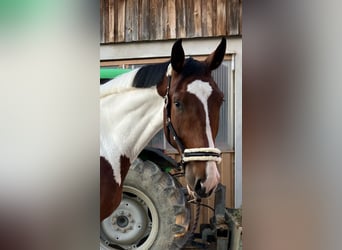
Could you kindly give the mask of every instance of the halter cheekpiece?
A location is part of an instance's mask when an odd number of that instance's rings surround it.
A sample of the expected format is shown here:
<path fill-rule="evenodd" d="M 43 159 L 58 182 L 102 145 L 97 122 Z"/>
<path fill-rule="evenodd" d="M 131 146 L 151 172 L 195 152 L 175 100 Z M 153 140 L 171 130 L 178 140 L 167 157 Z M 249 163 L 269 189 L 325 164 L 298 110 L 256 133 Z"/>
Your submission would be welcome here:
<path fill-rule="evenodd" d="M 181 140 L 178 136 L 172 124 L 171 119 L 171 106 L 169 100 L 170 99 L 169 94 L 170 89 L 171 85 L 171 77 L 172 67 L 170 62 L 168 67 L 166 75 L 168 78 L 168 82 L 166 90 L 166 93 L 164 97 L 165 105 L 166 122 L 167 132 L 167 137 L 171 142 L 171 135 L 177 146 L 179 151 L 181 152 L 181 161 L 178 163 L 180 167 L 184 167 L 187 162 L 194 161 L 214 161 L 220 163 L 222 158 L 221 157 L 221 151 L 217 148 L 206 147 L 200 148 L 185 148 L 185 147 Z"/>

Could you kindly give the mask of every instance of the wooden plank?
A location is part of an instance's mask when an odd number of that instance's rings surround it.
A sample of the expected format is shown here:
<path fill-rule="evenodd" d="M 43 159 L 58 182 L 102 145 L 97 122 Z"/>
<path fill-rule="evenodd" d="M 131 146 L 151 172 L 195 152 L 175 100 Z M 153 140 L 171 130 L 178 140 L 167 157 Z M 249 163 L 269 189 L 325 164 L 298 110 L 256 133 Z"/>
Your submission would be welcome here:
<path fill-rule="evenodd" d="M 203 37 L 207 37 L 208 36 L 207 21 L 207 4 L 208 0 L 201 0 L 201 29 L 202 35 Z"/>
<path fill-rule="evenodd" d="M 164 38 L 165 24 L 166 23 L 164 19 L 165 16 L 164 11 L 164 2 L 163 0 L 159 0 L 156 11 L 157 15 L 156 22 L 157 20 L 156 27 L 157 27 L 156 32 L 156 40 L 161 40 Z"/>
<path fill-rule="evenodd" d="M 185 7 L 186 29 L 186 36 L 187 38 L 194 37 L 194 29 L 195 31 L 194 24 L 194 0 L 188 0 L 186 1 L 185 2 Z"/>
<path fill-rule="evenodd" d="M 114 42 L 114 36 L 115 18 L 115 13 L 114 4 L 115 0 L 108 0 L 108 34 L 108 42 Z"/>
<path fill-rule="evenodd" d="M 201 19 L 202 15 L 201 0 L 194 0 L 194 14 L 193 12 L 194 18 L 194 36 L 197 37 L 201 37 L 202 35 L 202 26 Z"/>
<path fill-rule="evenodd" d="M 161 8 L 162 16 L 161 25 L 163 36 L 161 39 L 168 39 L 169 35 L 168 26 L 168 17 L 169 19 L 168 10 L 168 0 L 161 0 L 162 4 L 161 6 L 163 7 Z"/>
<path fill-rule="evenodd" d="M 208 0 L 207 2 L 206 0 L 207 8 L 206 24 L 207 26 L 207 35 L 209 36 L 213 36 L 213 0 Z"/>
<path fill-rule="evenodd" d="M 217 17 L 216 30 L 216 35 L 220 35 L 221 36 L 226 34 L 226 13 L 226 0 L 217 0 L 216 13 Z"/>
<path fill-rule="evenodd" d="M 113 6 L 114 10 L 113 10 L 114 12 L 114 35 L 113 44 L 117 39 L 119 30 L 118 23 L 118 1 L 116 0 L 112 1 L 114 2 L 114 8 Z"/>
<path fill-rule="evenodd" d="M 132 17 L 133 15 L 132 22 L 132 31 L 131 29 L 132 35 L 132 41 L 138 41 L 139 33 L 139 17 L 138 19 L 139 13 L 139 6 L 138 1 L 134 0 L 131 1 L 133 2 L 132 5 L 133 5 L 132 10 Z"/>
<path fill-rule="evenodd" d="M 168 0 L 167 3 L 167 9 L 168 13 L 167 18 L 167 23 L 166 34 L 165 38 L 168 39 L 173 39 L 177 37 L 176 32 L 176 0 Z"/>
<path fill-rule="evenodd" d="M 139 23 L 139 38 L 140 36 L 139 40 L 149 40 L 150 38 L 150 0 L 139 0 L 141 1 L 141 5 L 140 9 L 139 18 L 140 22 Z"/>
<path fill-rule="evenodd" d="M 230 0 L 229 2 L 228 0 L 227 13 L 227 34 L 230 35 L 240 35 L 240 25 L 242 9 L 241 8 L 241 1 L 239 0 Z"/>
<path fill-rule="evenodd" d="M 104 38 L 105 34 L 104 27 L 105 26 L 104 21 L 104 0 L 100 0 L 100 43 L 105 43 L 105 39 Z"/>
<path fill-rule="evenodd" d="M 159 20 L 157 11 L 158 9 L 158 0 L 150 0 L 150 17 L 149 15 L 150 21 L 149 31 L 150 35 L 150 40 L 156 40 L 157 35 L 157 31 L 156 31 Z"/>
<path fill-rule="evenodd" d="M 117 15 L 118 17 L 118 34 L 116 38 L 115 37 L 115 42 L 124 42 L 125 40 L 125 17 L 126 5 L 126 1 L 124 0 L 115 0 L 118 1 Z"/>
<path fill-rule="evenodd" d="M 128 65 L 141 64 L 145 64 L 158 63 L 165 62 L 171 59 L 169 58 L 171 57 L 162 57 L 158 58 L 150 58 L 132 59 L 112 60 L 101 61 L 100 64 L 101 67 L 111 67 L 109 66 L 122 67 L 123 65 L 127 66 Z M 192 55 L 193 58 L 197 60 L 202 61 L 206 59 L 207 57 L 207 55 Z M 232 60 L 232 55 L 225 55 L 224 60 Z"/>
<path fill-rule="evenodd" d="M 104 2 L 103 11 L 104 21 L 103 19 L 104 25 L 104 39 L 105 43 L 108 43 L 108 31 L 109 33 L 108 27 L 108 23 L 109 15 L 108 10 L 109 6 L 109 2 L 105 0 Z"/>
<path fill-rule="evenodd" d="M 134 0 L 126 0 L 126 4 L 125 19 L 125 42 L 131 42 L 133 39 L 133 32 L 134 26 L 133 28 L 134 22 L 134 4 L 135 6 Z"/>
<path fill-rule="evenodd" d="M 165 27 L 164 29 L 164 16 L 163 9 L 164 4 L 163 0 L 151 0 L 150 5 L 150 17 L 151 21 L 150 30 L 150 40 L 159 40 L 163 39 Z"/>
<path fill-rule="evenodd" d="M 222 159 L 223 158 L 222 162 L 219 167 L 221 175 L 221 183 L 225 185 L 226 187 L 226 206 L 229 207 L 233 207 L 234 205 L 234 168 L 232 159 L 233 155 L 233 153 L 223 153 Z"/>
<path fill-rule="evenodd" d="M 239 15 L 238 19 L 239 25 L 239 29 L 238 34 L 241 35 L 242 35 L 242 0 L 240 0 L 239 3 Z"/>
<path fill-rule="evenodd" d="M 176 32 L 177 34 L 177 38 L 185 38 L 186 36 L 186 15 L 185 4 L 185 0 L 176 0 L 176 8 L 177 14 L 176 12 L 177 19 L 177 23 L 176 21 L 177 28 Z"/>
<path fill-rule="evenodd" d="M 217 0 L 212 0 L 212 36 L 216 36 L 217 34 L 216 25 L 217 27 Z"/>

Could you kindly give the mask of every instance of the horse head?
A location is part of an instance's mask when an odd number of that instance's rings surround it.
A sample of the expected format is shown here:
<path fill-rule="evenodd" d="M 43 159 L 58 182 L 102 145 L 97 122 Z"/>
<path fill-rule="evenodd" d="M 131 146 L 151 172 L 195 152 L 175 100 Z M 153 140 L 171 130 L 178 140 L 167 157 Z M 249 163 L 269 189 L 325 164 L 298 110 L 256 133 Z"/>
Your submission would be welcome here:
<path fill-rule="evenodd" d="M 171 60 L 167 75 L 167 79 L 162 85 L 158 86 L 158 93 L 165 97 L 164 120 L 164 129 L 165 135 L 170 144 L 177 149 L 182 156 L 182 164 L 184 167 L 185 175 L 189 189 L 201 198 L 209 196 L 216 188 L 220 180 L 220 175 L 216 165 L 221 161 L 220 151 L 215 146 L 214 141 L 218 131 L 219 121 L 219 112 L 224 96 L 212 77 L 211 72 L 222 64 L 226 48 L 226 41 L 223 37 L 222 40 L 214 52 L 211 53 L 204 61 L 200 61 L 190 58 L 185 58 L 184 51 L 182 45 L 182 40 L 178 40 L 174 43 L 171 54 Z"/>

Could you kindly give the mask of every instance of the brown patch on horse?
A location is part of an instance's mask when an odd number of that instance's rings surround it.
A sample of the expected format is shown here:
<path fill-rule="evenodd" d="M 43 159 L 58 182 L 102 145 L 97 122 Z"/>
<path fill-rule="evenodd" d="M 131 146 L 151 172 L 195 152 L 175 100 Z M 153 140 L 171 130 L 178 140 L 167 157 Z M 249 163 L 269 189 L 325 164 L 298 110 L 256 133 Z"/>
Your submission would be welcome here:
<path fill-rule="evenodd" d="M 111 215 L 114 210 L 118 207 L 121 201 L 122 197 L 122 188 L 123 182 L 126 176 L 130 166 L 130 159 L 122 154 L 120 157 L 121 183 L 120 186 L 115 180 L 113 174 L 113 170 L 111 165 L 104 157 L 100 157 L 100 222 L 106 218 Z"/>
<path fill-rule="evenodd" d="M 171 120 L 172 124 L 173 124 L 178 136 L 181 138 L 183 143 L 186 148 L 204 147 L 208 147 L 208 140 L 205 133 L 206 129 L 206 124 L 205 111 L 203 106 L 197 98 L 194 95 L 187 93 L 185 89 L 184 91 L 180 91 L 172 97 L 172 103 L 178 102 L 180 104 L 178 106 L 174 105 L 171 106 L 171 114 L 172 112 Z"/>

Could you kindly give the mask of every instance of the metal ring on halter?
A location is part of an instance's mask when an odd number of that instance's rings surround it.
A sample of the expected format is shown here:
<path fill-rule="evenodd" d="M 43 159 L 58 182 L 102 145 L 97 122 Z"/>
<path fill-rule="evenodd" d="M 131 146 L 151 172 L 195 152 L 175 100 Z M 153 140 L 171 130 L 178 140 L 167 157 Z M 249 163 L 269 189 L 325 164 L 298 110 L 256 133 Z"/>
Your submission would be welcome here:
<path fill-rule="evenodd" d="M 169 91 L 171 83 L 172 67 L 171 62 L 168 66 L 166 75 L 168 78 L 168 82 L 166 90 L 166 93 L 164 97 L 165 103 L 165 108 L 168 104 L 168 99 Z"/>

